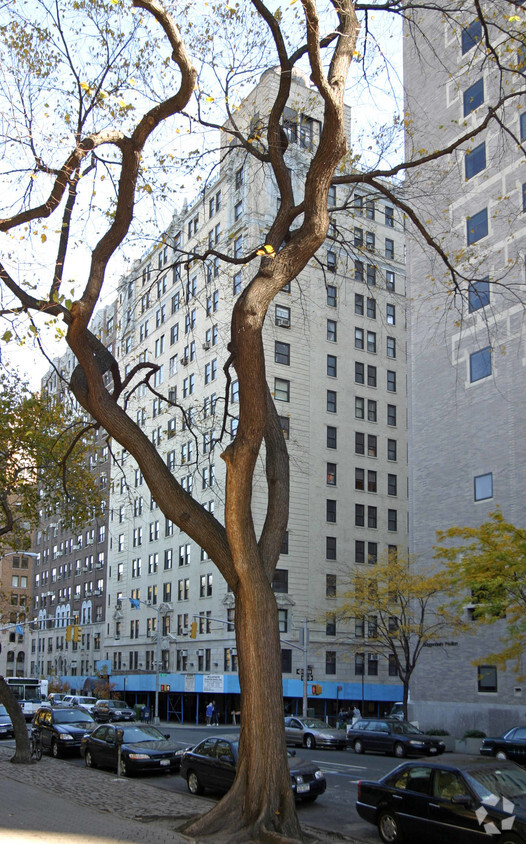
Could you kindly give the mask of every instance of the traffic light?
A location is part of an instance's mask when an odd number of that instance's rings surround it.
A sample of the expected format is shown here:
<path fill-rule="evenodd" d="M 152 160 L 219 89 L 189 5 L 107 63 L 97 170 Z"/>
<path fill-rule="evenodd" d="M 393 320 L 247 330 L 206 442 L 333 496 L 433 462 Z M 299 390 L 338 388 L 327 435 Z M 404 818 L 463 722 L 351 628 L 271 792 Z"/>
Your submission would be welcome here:
<path fill-rule="evenodd" d="M 169 692 L 170 690 L 170 685 L 168 684 L 161 684 L 160 687 L 160 691 L 163 692 Z"/>
<path fill-rule="evenodd" d="M 195 639 L 197 635 L 197 623 L 198 622 L 194 621 L 191 623 L 190 634 L 190 638 Z"/>
<path fill-rule="evenodd" d="M 81 627 L 77 625 L 75 625 L 73 629 L 73 642 L 78 643 L 81 641 Z"/>
<path fill-rule="evenodd" d="M 66 642 L 70 642 L 72 641 L 72 637 L 73 627 L 69 624 L 66 629 Z"/>
<path fill-rule="evenodd" d="M 312 687 L 312 695 L 319 695 L 322 693 L 322 689 L 321 685 L 317 684 L 313 684 Z"/>

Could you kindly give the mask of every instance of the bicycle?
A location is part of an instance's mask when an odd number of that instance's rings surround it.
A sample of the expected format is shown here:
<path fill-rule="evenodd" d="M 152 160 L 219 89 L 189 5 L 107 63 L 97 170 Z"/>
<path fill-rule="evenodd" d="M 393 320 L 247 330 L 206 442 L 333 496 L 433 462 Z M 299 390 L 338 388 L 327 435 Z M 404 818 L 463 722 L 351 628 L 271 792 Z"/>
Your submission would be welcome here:
<path fill-rule="evenodd" d="M 37 731 L 32 731 L 29 736 L 30 751 L 31 759 L 35 759 L 36 761 L 40 761 L 42 757 L 42 747 L 40 737 L 40 733 Z"/>

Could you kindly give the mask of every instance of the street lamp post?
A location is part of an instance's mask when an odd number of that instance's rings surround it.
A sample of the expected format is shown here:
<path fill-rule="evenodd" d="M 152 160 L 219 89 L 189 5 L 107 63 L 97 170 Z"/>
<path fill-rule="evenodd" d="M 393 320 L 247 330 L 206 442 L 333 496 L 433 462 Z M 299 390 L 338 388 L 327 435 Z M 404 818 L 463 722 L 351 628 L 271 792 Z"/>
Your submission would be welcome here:
<path fill-rule="evenodd" d="M 161 652 L 160 648 L 161 642 L 161 630 L 162 618 L 166 616 L 172 610 L 171 606 L 163 602 L 157 607 L 152 604 L 136 598 L 129 598 L 131 607 L 138 609 L 141 604 L 155 611 L 157 616 L 156 650 L 155 661 L 155 688 L 154 711 L 153 724 L 158 726 L 160 722 L 159 713 L 159 690 L 160 668 L 160 660 Z"/>

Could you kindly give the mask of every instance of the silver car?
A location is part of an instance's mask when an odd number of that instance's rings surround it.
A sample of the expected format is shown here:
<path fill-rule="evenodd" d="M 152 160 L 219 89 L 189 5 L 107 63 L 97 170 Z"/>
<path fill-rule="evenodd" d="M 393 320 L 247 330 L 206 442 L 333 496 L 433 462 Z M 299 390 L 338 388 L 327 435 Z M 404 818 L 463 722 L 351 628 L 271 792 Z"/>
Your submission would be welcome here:
<path fill-rule="evenodd" d="M 338 749 L 345 749 L 347 745 L 345 731 L 331 728 L 326 725 L 322 720 L 310 717 L 304 718 L 295 716 L 285 717 L 285 727 L 286 743 L 294 745 L 304 746 L 310 749 L 317 747 L 330 747 Z"/>

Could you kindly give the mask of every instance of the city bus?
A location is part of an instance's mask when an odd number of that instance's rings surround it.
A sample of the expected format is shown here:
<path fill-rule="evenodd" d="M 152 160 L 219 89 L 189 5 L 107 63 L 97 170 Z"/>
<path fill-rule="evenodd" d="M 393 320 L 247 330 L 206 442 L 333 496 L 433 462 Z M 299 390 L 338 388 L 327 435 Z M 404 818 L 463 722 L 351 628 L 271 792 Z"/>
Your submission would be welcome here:
<path fill-rule="evenodd" d="M 40 706 L 43 699 L 47 698 L 48 681 L 35 678 L 15 677 L 8 677 L 4 680 L 10 687 L 18 701 L 21 707 L 27 721 L 31 720 L 34 714 Z"/>

